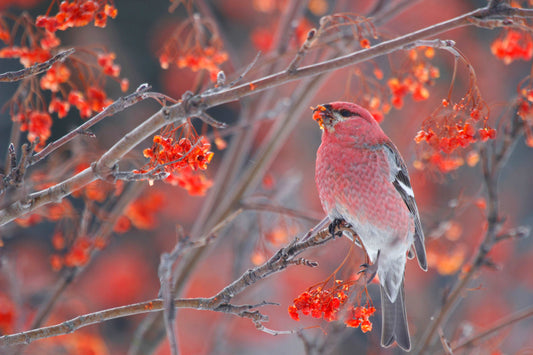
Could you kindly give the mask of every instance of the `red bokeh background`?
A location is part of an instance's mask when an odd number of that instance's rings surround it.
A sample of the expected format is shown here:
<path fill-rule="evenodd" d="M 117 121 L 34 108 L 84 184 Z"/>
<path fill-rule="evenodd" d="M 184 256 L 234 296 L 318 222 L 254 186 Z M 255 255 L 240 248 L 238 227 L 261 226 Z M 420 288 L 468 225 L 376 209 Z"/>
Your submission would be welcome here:
<path fill-rule="evenodd" d="M 486 215 L 475 203 L 485 195 L 480 166 L 464 167 L 446 175 L 413 168 L 417 150 L 413 139 L 424 121 L 448 94 L 454 58 L 449 52 L 437 50 L 432 62 L 441 72 L 427 100 L 416 102 L 408 98 L 401 109 L 391 109 L 381 126 L 398 147 L 408 165 L 427 240 L 429 271 L 424 273 L 413 260 L 407 263 L 406 277 L 407 311 L 414 343 L 426 327 L 434 311 L 440 307 L 443 295 L 481 243 L 486 227 Z M 176 242 L 176 225 L 180 225 L 188 236 L 207 197 L 190 195 L 183 189 L 156 181 L 153 186 L 143 185 L 141 195 L 149 198 L 155 191 L 164 197 L 159 207 L 151 213 L 155 222 L 147 229 L 131 227 L 126 233 L 115 233 L 65 290 L 45 324 L 50 325 L 87 313 L 159 297 L 159 281 L 157 271 L 161 253 L 171 251 Z M 170 15 L 167 0 L 143 1 L 117 0 L 118 16 L 103 29 L 90 26 L 73 29 L 59 35 L 66 44 L 80 46 L 100 45 L 114 52 L 131 89 L 148 82 L 155 90 L 177 99 L 190 89 L 198 73 L 173 66 L 164 71 L 159 65 L 158 50 L 187 13 L 183 5 Z M 61 273 L 52 269 L 54 223 L 47 221 L 24 228 L 12 222 L 0 229 L 3 245 L 0 249 L 0 335 L 25 330 Z M 211 297 L 259 260 L 267 258 L 296 235 L 304 233 L 315 224 L 308 220 L 266 212 L 246 211 L 219 234 L 192 274 L 181 297 Z M 531 305 L 533 286 L 531 275 L 533 245 L 530 239 L 501 241 L 489 255 L 499 269 L 483 268 L 444 328 L 450 340 L 462 339 L 490 327 L 503 317 Z M 177 334 L 181 354 L 302 354 L 305 350 L 297 335 L 274 336 L 258 331 L 251 321 L 219 313 L 186 309 L 177 311 Z M 314 181 L 315 152 L 320 142 L 320 130 L 306 110 L 268 169 L 264 183 L 248 194 L 247 199 L 274 202 L 320 220 L 323 216 Z M 305 289 L 324 280 L 340 265 L 351 245 L 348 240 L 338 239 L 304 254 L 305 258 L 318 261 L 320 267 L 293 266 L 254 285 L 233 300 L 237 304 L 278 303 L 259 309 L 271 319 L 265 325 L 274 330 L 293 330 L 309 327 L 302 332 L 310 339 L 329 336 L 325 322 L 308 317 L 297 323 L 288 316 L 287 307 Z M 531 62 L 518 61 L 507 65 L 491 54 L 490 46 L 501 30 L 465 27 L 441 34 L 438 38 L 454 40 L 477 74 L 479 88 L 491 111 L 490 123 L 496 126 L 498 115 L 504 115 L 515 95 L 518 82 L 531 72 Z M 281 12 L 258 10 L 283 5 L 284 1 L 215 0 L 206 2 L 216 16 L 230 59 L 221 66 L 231 79 L 254 59 L 259 46 L 268 47 L 269 38 L 252 39 L 255 29 L 275 29 Z M 66 336 L 38 341 L 24 348 L 21 353 L 56 354 L 60 346 L 68 354 L 126 354 L 145 316 L 135 316 L 94 325 Z M 507 228 L 533 224 L 532 151 L 520 140 L 501 174 L 500 207 Z M 485 5 L 486 1 L 421 0 L 378 30 L 386 38 L 423 28 Z M 82 136 L 77 153 L 91 161 L 97 152 L 102 152 L 160 108 L 157 103 L 145 101 L 94 127 L 97 140 Z M 533 320 L 527 319 L 502 330 L 472 353 L 495 354 L 525 353 L 533 348 Z M 332 73 L 307 106 L 338 100 L 357 100 L 358 82 L 352 66 Z M 393 354 L 399 350 L 379 348 L 380 315 L 376 315 L 374 331 L 364 334 L 356 328 L 326 352 L 336 354 L 356 353 Z M 232 126 L 238 124 L 242 113 L 257 103 L 264 92 L 210 110 L 211 116 Z M 0 8 L 19 15 L 24 9 L 34 16 L 47 12 L 48 1 L 0 1 Z M 267 118 L 259 123 L 251 155 L 245 158 L 246 167 L 254 164 L 254 157 L 273 122 Z M 54 120 L 51 139 L 56 139 L 82 121 L 71 113 L 65 120 Z M 141 152 L 152 143 L 147 140 L 120 163 L 121 168 L 140 168 L 145 162 Z M 374 62 L 387 74 L 401 66 L 403 53 L 395 53 Z M 296 82 L 272 89 L 272 108 L 303 84 Z M 468 89 L 468 71 L 460 66 L 452 95 L 458 100 Z M 356 250 L 337 278 L 348 278 L 364 260 L 363 252 Z M 7 146 L 11 123 L 8 111 L 0 112 L 0 150 Z M 348 12 L 363 14 L 370 9 L 373 1 L 337 2 Z M 205 174 L 214 180 L 225 153 L 214 148 L 215 155 Z M 2 105 L 16 90 L 15 83 L 0 87 Z M 0 72 L 17 69 L 16 62 L 1 60 Z M 319 17 L 306 10 L 305 14 L 311 26 L 317 26 Z M 122 95 L 116 84 L 107 91 L 111 99 Z M 171 354 L 165 341 L 156 350 L 157 355 Z M 368 287 L 376 305 L 379 299 L 376 284 Z M 272 59 L 285 62 L 293 55 L 289 56 Z M 74 208 L 83 208 L 79 202 L 73 202 Z M 347 77 L 353 77 L 347 89 Z M 275 232 L 277 239 L 267 237 Z M 231 143 L 232 134 L 225 137 Z"/>

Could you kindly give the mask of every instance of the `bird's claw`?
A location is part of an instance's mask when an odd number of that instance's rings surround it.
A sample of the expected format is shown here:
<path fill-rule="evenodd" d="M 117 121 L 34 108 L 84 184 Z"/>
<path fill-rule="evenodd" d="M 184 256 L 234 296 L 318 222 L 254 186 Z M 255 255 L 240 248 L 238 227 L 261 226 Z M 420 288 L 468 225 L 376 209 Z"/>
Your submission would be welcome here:
<path fill-rule="evenodd" d="M 375 277 L 377 273 L 378 269 L 378 263 L 380 251 L 378 251 L 378 254 L 376 260 L 373 264 L 368 263 L 364 263 L 360 265 L 361 269 L 358 273 L 359 274 L 364 273 L 364 275 L 366 279 L 367 284 L 370 284 Z"/>
<path fill-rule="evenodd" d="M 344 225 L 346 223 L 343 219 L 337 218 L 335 218 L 330 224 L 328 228 L 329 233 L 331 234 L 334 239 L 337 236 L 342 236 L 342 231 L 338 230 L 340 226 Z"/>

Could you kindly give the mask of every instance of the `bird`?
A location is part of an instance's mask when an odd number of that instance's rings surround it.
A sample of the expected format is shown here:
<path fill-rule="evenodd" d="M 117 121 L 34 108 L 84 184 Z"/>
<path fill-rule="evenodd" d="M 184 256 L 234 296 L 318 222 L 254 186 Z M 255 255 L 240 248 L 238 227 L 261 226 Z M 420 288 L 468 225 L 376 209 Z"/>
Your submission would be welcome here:
<path fill-rule="evenodd" d="M 411 346 L 405 306 L 404 277 L 407 257 L 412 258 L 416 255 L 420 268 L 426 271 L 427 265 L 424 235 L 406 165 L 398 150 L 368 110 L 354 103 L 337 101 L 316 106 L 313 110 L 313 117 L 319 124 L 322 131 L 321 144 L 317 151 L 315 174 L 315 180 L 321 204 L 331 221 L 330 228 L 341 223 L 347 223 L 356 235 L 374 268 L 373 274 L 377 273 L 380 285 L 382 320 L 381 346 L 388 347 L 395 343 L 406 352 L 410 350 Z"/>

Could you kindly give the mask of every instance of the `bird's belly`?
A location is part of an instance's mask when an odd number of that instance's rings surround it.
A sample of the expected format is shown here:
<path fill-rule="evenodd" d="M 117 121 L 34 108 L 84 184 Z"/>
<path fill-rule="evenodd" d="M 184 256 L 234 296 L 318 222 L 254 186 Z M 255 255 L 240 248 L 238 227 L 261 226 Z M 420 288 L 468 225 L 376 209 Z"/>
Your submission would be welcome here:
<path fill-rule="evenodd" d="M 414 223 L 405 203 L 388 178 L 388 172 L 379 170 L 376 166 L 388 166 L 378 160 L 385 158 L 377 154 L 369 153 L 353 158 L 354 150 L 337 150 L 335 158 L 328 152 L 323 152 L 328 159 L 318 159 L 316 168 L 317 186 L 324 209 L 332 219 L 341 218 L 350 223 L 359 236 L 370 258 L 374 261 L 378 250 L 386 250 L 391 256 L 406 252 L 412 242 L 414 231 Z M 358 160 L 358 164 L 350 163 Z"/>

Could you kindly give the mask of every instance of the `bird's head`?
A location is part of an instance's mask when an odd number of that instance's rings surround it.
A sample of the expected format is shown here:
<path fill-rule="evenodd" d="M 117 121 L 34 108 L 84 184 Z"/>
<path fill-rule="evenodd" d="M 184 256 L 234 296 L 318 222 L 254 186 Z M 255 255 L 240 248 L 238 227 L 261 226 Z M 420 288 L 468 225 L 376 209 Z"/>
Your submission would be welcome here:
<path fill-rule="evenodd" d="M 357 104 L 346 102 L 333 102 L 328 104 L 319 105 L 313 109 L 313 119 L 318 122 L 320 128 L 331 132 L 335 130 L 335 125 L 339 123 L 355 119 L 359 121 L 363 124 L 377 125 L 377 123 L 370 113 L 365 109 Z"/>

